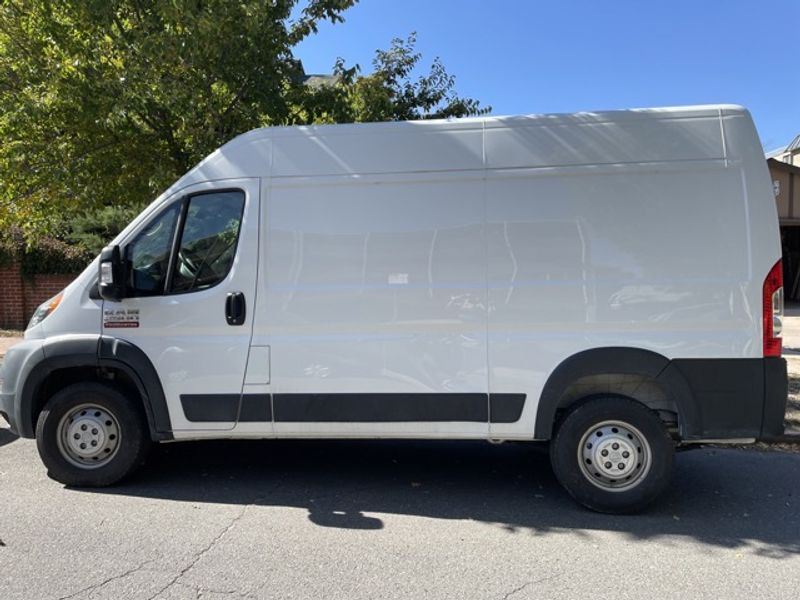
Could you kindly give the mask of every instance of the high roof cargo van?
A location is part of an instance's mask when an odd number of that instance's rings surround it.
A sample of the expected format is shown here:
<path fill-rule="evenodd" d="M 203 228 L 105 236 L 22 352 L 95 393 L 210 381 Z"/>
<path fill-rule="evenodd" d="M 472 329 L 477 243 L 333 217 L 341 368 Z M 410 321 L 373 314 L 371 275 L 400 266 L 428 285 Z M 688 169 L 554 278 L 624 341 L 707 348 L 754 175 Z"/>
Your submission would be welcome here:
<path fill-rule="evenodd" d="M 144 210 L 74 282 L 35 312 L 24 338 L 5 358 L 0 411 L 22 437 L 34 437 L 50 476 L 67 485 L 113 485 L 140 463 L 150 442 L 215 438 L 402 438 L 549 441 L 554 473 L 576 500 L 599 511 L 635 511 L 653 500 L 668 485 L 675 445 L 772 440 L 781 436 L 787 391 L 786 367 L 781 355 L 782 277 L 777 215 L 767 169 L 754 125 L 747 111 L 735 105 L 553 115 L 258 129 L 237 137 L 208 156 Z"/>

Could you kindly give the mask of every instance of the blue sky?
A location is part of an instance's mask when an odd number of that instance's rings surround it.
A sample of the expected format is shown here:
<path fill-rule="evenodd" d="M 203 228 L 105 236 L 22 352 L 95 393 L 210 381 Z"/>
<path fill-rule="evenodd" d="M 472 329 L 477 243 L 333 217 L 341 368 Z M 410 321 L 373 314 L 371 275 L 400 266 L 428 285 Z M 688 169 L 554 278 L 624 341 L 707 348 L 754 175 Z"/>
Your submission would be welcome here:
<path fill-rule="evenodd" d="M 751 109 L 764 147 L 769 150 L 787 144 L 800 130 L 800 0 L 669 0 L 658 2 L 647 0 L 544 1 L 532 0 L 363 0 L 345 13 L 346 23 L 320 27 L 320 32 L 296 48 L 308 73 L 329 73 L 338 55 L 369 72 L 375 49 L 388 47 L 391 39 L 416 31 L 425 66 L 438 55 L 457 80 L 457 91 L 492 106 L 494 114 L 539 113 L 724 102 L 742 104 Z"/>

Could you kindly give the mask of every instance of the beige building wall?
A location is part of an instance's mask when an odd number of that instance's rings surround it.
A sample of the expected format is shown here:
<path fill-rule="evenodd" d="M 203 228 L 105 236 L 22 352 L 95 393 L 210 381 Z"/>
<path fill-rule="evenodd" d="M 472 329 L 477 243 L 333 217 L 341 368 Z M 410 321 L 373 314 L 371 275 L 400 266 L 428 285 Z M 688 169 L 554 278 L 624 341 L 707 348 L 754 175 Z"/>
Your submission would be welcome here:
<path fill-rule="evenodd" d="M 790 177 L 788 173 L 777 172 L 771 172 L 773 184 L 773 189 L 778 191 L 776 196 L 776 201 L 779 218 L 784 219 L 792 217 L 794 211 L 790 212 L 789 189 Z"/>
<path fill-rule="evenodd" d="M 773 190 L 778 192 L 775 197 L 781 225 L 800 225 L 800 167 L 791 165 L 774 159 L 768 159 L 768 164 L 773 186 Z"/>

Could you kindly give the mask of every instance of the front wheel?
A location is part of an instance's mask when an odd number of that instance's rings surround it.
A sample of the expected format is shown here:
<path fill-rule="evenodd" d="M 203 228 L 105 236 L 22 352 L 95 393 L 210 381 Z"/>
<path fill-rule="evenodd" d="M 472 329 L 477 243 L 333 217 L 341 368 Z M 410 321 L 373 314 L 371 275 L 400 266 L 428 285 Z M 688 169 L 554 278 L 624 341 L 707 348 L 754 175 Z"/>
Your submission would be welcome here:
<path fill-rule="evenodd" d="M 674 445 L 664 425 L 656 413 L 636 401 L 620 397 L 602 397 L 585 401 L 570 409 L 563 419 L 551 444 L 551 463 L 559 482 L 578 502 L 596 511 L 610 513 L 626 513 L 640 510 L 653 501 L 667 486 L 671 478 L 674 453 Z"/>
<path fill-rule="evenodd" d="M 89 382 L 70 385 L 57 393 L 48 401 L 38 418 L 36 432 L 37 448 L 51 478 L 64 484 L 74 486 L 101 487 L 114 484 L 135 470 L 144 460 L 150 445 L 146 432 L 146 423 L 138 407 L 118 390 L 100 383 Z"/>

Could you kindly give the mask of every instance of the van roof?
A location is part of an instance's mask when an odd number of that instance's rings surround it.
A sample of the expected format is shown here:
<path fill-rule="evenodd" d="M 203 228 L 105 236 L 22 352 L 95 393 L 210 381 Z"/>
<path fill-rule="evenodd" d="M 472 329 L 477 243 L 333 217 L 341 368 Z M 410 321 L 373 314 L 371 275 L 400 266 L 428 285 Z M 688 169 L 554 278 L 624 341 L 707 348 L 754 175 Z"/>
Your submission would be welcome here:
<path fill-rule="evenodd" d="M 238 136 L 212 153 L 180 179 L 168 192 L 202 181 L 247 177 L 280 177 L 353 175 L 386 172 L 448 171 L 487 168 L 507 168 L 725 158 L 725 147 L 720 130 L 720 119 L 727 116 L 750 116 L 742 106 L 725 104 L 552 114 L 472 117 L 454 119 L 258 128 Z"/>
<path fill-rule="evenodd" d="M 426 119 L 411 121 L 397 121 L 381 122 L 262 127 L 251 130 L 232 139 L 228 144 L 247 138 L 256 137 L 270 137 L 297 136 L 311 133 L 319 135 L 336 135 L 394 130 L 443 128 L 448 129 L 490 127 L 494 125 L 506 126 L 511 123 L 522 126 L 547 125 L 557 123 L 572 123 L 576 121 L 589 121 L 594 123 L 613 122 L 642 119 L 716 117 L 747 113 L 747 109 L 742 106 L 733 104 L 718 104 L 714 105 L 701 105 L 621 109 L 598 111 L 584 111 L 572 113 L 537 113 L 513 115 L 497 115 L 440 119 Z"/>

